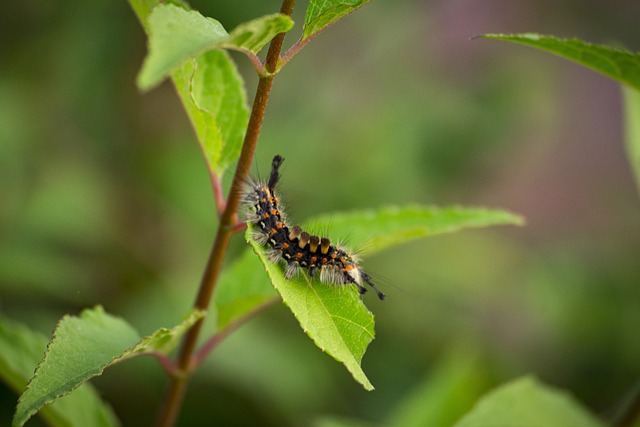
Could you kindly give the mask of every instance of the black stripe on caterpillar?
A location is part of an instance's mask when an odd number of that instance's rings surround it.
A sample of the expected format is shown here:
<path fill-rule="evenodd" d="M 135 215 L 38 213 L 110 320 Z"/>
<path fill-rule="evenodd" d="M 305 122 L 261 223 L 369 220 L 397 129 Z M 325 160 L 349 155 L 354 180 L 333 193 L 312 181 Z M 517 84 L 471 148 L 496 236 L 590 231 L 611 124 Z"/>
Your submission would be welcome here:
<path fill-rule="evenodd" d="M 290 227 L 275 189 L 280 179 L 279 169 L 284 159 L 277 154 L 273 159 L 271 172 L 267 182 L 254 181 L 248 184 L 242 200 L 247 207 L 247 222 L 253 225 L 251 232 L 252 238 L 261 245 L 269 247 L 266 252 L 268 260 L 274 263 L 283 262 L 285 266 L 285 279 L 292 279 L 304 268 L 312 279 L 318 271 L 320 282 L 335 285 L 355 285 L 361 295 L 367 292 L 366 284 L 374 290 L 381 301 L 386 295 L 378 289 L 369 275 L 360 267 L 358 258 L 348 250 L 332 243 L 328 238 L 309 234 L 296 225 Z"/>

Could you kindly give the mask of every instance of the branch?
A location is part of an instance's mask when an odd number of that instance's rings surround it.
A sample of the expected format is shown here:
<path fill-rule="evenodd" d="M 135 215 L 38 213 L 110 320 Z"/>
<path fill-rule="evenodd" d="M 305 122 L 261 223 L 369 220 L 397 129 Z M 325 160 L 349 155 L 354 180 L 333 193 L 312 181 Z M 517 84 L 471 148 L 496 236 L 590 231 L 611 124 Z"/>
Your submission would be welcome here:
<path fill-rule="evenodd" d="M 237 213 L 242 193 L 243 184 L 248 177 L 272 85 L 274 76 L 285 34 L 281 33 L 274 37 L 270 44 L 265 63 L 265 68 L 268 74 L 260 76 L 246 133 L 239 160 L 235 172 L 228 199 L 224 208 L 211 253 L 204 273 L 194 307 L 200 310 L 206 310 L 210 303 L 223 263 L 231 237 L 235 232 L 234 227 L 237 223 Z M 187 333 L 182 345 L 165 399 L 164 403 L 160 409 L 157 423 L 159 427 L 173 427 L 181 410 L 188 379 L 193 370 L 194 366 L 192 359 L 203 324 L 203 319 L 199 319 Z M 291 16 L 295 4 L 295 0 L 283 0 L 281 13 Z"/>

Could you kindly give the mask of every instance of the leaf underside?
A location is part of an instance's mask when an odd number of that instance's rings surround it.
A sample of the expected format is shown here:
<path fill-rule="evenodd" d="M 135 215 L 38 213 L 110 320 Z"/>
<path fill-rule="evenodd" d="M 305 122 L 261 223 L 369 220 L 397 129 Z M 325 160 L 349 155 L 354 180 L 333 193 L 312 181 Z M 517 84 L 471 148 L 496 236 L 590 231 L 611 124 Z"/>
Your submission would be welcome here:
<path fill-rule="evenodd" d="M 440 234 L 453 232 L 469 228 L 481 228 L 496 225 L 523 225 L 524 221 L 523 217 L 507 211 L 494 209 L 453 206 L 449 207 L 440 207 L 425 205 L 410 205 L 401 207 L 393 206 L 376 209 L 320 215 L 309 220 L 305 223 L 309 228 L 321 230 L 328 229 L 332 232 L 332 241 L 346 241 L 351 247 L 356 248 L 359 255 L 370 255 L 406 242 L 419 238 Z"/>
<path fill-rule="evenodd" d="M 626 86 L 624 91 L 625 111 L 625 136 L 628 156 L 635 174 L 637 186 L 640 191 L 640 129 L 640 94 L 640 54 L 621 49 L 617 49 L 604 45 L 592 44 L 576 39 L 563 39 L 531 33 L 525 34 L 489 34 L 481 36 L 481 38 L 502 40 L 534 47 L 560 56 L 590 68 L 621 83 Z"/>
<path fill-rule="evenodd" d="M 502 40 L 534 47 L 560 56 L 583 65 L 640 91 L 640 54 L 621 49 L 615 49 L 608 46 L 588 43 L 578 39 L 563 39 L 531 33 L 524 34 L 488 34 L 480 36 L 481 38 Z"/>

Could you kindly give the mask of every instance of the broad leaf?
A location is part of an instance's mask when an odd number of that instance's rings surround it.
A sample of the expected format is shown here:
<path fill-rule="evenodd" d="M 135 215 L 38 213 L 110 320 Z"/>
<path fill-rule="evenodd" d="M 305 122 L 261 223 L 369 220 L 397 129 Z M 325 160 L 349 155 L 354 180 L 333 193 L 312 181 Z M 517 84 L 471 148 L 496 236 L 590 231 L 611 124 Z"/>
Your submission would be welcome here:
<path fill-rule="evenodd" d="M 396 405 L 390 417 L 385 420 L 385 425 L 409 427 L 430 426 L 451 426 L 472 408 L 474 404 L 488 385 L 487 367 L 482 365 L 476 351 L 464 345 L 445 353 L 440 359 L 439 363 L 429 370 L 422 382 Z"/>
<path fill-rule="evenodd" d="M 222 24 L 212 18 L 208 18 L 195 11 L 188 11 L 173 5 L 159 5 L 153 9 L 148 18 L 149 34 L 149 51 L 138 78 L 138 85 L 146 91 L 156 85 L 172 71 L 188 60 L 216 45 L 228 35 Z"/>
<path fill-rule="evenodd" d="M 488 34 L 479 37 L 483 38 L 503 40 L 534 47 L 553 53 L 581 64 L 623 83 L 640 90 L 640 54 L 620 49 L 615 49 L 608 46 L 588 43 L 577 39 L 564 39 L 536 34 L 526 33 L 528 34 Z"/>
<path fill-rule="evenodd" d="M 102 374 L 103 370 L 113 364 L 141 354 L 154 352 L 167 353 L 173 349 L 182 335 L 202 316 L 202 312 L 194 311 L 177 326 L 172 329 L 161 328 L 148 337 L 141 339 L 137 332 L 125 321 L 106 313 L 99 306 L 94 309 L 83 311 L 80 316 L 65 316 L 59 323 L 50 342 L 42 362 L 37 368 L 33 377 L 19 400 L 13 422 L 13 426 L 21 426 L 36 412 L 45 405 L 69 393 L 91 378 Z"/>
<path fill-rule="evenodd" d="M 368 255 L 411 240 L 432 235 L 452 232 L 467 228 L 478 228 L 496 225 L 523 225 L 524 219 L 520 216 L 506 211 L 481 208 L 449 207 L 445 208 L 420 205 L 412 205 L 403 207 L 388 207 L 375 210 L 368 210 L 321 215 L 306 222 L 313 229 L 330 229 L 332 235 L 340 239 L 348 239 L 347 243 L 358 249 L 358 253 Z"/>
<path fill-rule="evenodd" d="M 288 31 L 293 25 L 293 21 L 289 17 L 279 14 L 264 16 L 241 25 L 229 34 L 217 20 L 206 17 L 195 11 L 169 4 L 156 6 L 148 17 L 149 51 L 138 78 L 138 84 L 141 89 L 146 90 L 151 89 L 186 61 L 208 50 L 224 48 L 235 49 L 255 54 L 278 33 Z"/>
<path fill-rule="evenodd" d="M 624 88 L 623 95 L 624 95 L 625 135 L 627 154 L 635 175 L 638 189 L 640 190 L 640 92 L 632 88 Z"/>
<path fill-rule="evenodd" d="M 373 316 L 363 304 L 354 287 L 329 285 L 310 280 L 306 274 L 294 280 L 285 280 L 282 267 L 269 262 L 265 257 L 264 248 L 252 240 L 248 229 L 246 236 L 263 263 L 273 285 L 296 317 L 304 330 L 320 348 L 345 365 L 357 381 L 367 389 L 373 389 L 360 366 L 360 362 L 368 345 L 374 337 Z M 521 224 L 524 220 L 519 216 L 503 211 L 480 208 L 439 208 L 415 205 L 406 207 L 390 207 L 382 209 L 331 214 L 317 217 L 307 222 L 309 229 L 330 229 L 333 236 L 348 238 L 355 247 L 362 246 L 361 251 L 370 254 L 416 238 L 468 228 L 502 224 Z M 251 304 L 245 304 L 241 310 L 251 310 Z M 247 261 L 246 268 L 252 265 Z M 252 280 L 261 280 L 254 276 Z M 254 269 L 251 274 L 256 274 Z"/>
<path fill-rule="evenodd" d="M 276 294 L 264 272 L 264 267 L 252 251 L 245 251 L 231 266 L 223 271 L 217 285 L 214 300 L 217 311 L 217 325 L 219 331 L 273 300 Z"/>
<path fill-rule="evenodd" d="M 304 23 L 302 40 L 310 38 L 360 7 L 370 2 L 372 0 L 310 0 L 306 10 L 305 22 Z"/>
<path fill-rule="evenodd" d="M 243 80 L 226 51 L 213 50 L 198 55 L 195 59 L 187 61 L 178 69 L 172 73 L 173 80 L 179 95 L 196 133 L 202 151 L 210 171 L 219 176 L 239 155 L 248 121 L 249 111 L 247 106 Z"/>
<path fill-rule="evenodd" d="M 558 426 L 567 427 L 603 427 L 604 425 L 587 411 L 574 399 L 566 393 L 552 388 L 541 383 L 537 379 L 530 377 L 525 377 L 504 385 L 493 391 L 480 400 L 475 408 L 458 422 L 454 427 L 469 427 L 508 426 L 516 424 L 520 427 Z"/>
<path fill-rule="evenodd" d="M 136 14 L 142 25 L 148 33 L 149 27 L 147 20 L 154 8 L 162 4 L 173 4 L 185 10 L 191 10 L 191 8 L 186 0 L 127 0 Z"/>
<path fill-rule="evenodd" d="M 41 360 L 47 345 L 48 339 L 43 335 L 34 332 L 20 324 L 0 317 L 0 376 L 9 387 L 18 392 L 24 389 L 35 368 Z M 108 427 L 114 427 L 120 424 L 109 405 L 103 402 L 91 384 L 87 383 L 82 385 L 76 392 L 61 399 L 48 406 L 41 411 L 41 416 L 52 426 L 81 427 L 85 426 Z"/>
<path fill-rule="evenodd" d="M 248 231 L 246 236 L 263 263 L 272 283 L 303 329 L 319 348 L 346 366 L 356 380 L 368 391 L 374 388 L 361 368 L 360 363 L 368 345 L 374 337 L 374 318 L 362 302 L 356 290 L 349 286 L 338 287 L 310 281 L 306 273 L 293 280 L 286 280 L 281 266 L 268 261 L 264 252 L 264 248 L 255 242 Z"/>

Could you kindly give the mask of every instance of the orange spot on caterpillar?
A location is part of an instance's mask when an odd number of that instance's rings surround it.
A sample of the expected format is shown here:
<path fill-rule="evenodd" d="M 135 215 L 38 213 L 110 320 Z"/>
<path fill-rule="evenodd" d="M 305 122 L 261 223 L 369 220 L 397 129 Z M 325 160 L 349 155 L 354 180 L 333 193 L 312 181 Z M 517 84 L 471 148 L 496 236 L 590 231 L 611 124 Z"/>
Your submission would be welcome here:
<path fill-rule="evenodd" d="M 280 178 L 279 169 L 284 159 L 280 156 L 274 156 L 271 173 L 267 182 L 253 184 L 249 187 L 243 199 L 248 207 L 254 210 L 248 213 L 247 222 L 251 224 L 257 224 L 254 232 L 254 238 L 258 243 L 270 247 L 267 253 L 271 262 L 282 262 L 286 264 L 285 277 L 290 280 L 302 268 L 313 278 L 315 272 L 319 272 L 319 280 L 324 283 L 336 285 L 354 285 L 361 294 L 366 293 L 365 284 L 375 290 L 380 300 L 384 299 L 384 294 L 379 291 L 369 276 L 358 265 L 349 252 L 332 245 L 329 239 L 312 235 L 304 231 L 298 225 L 291 227 L 286 223 L 286 216 L 279 204 L 279 198 L 274 192 Z"/>

